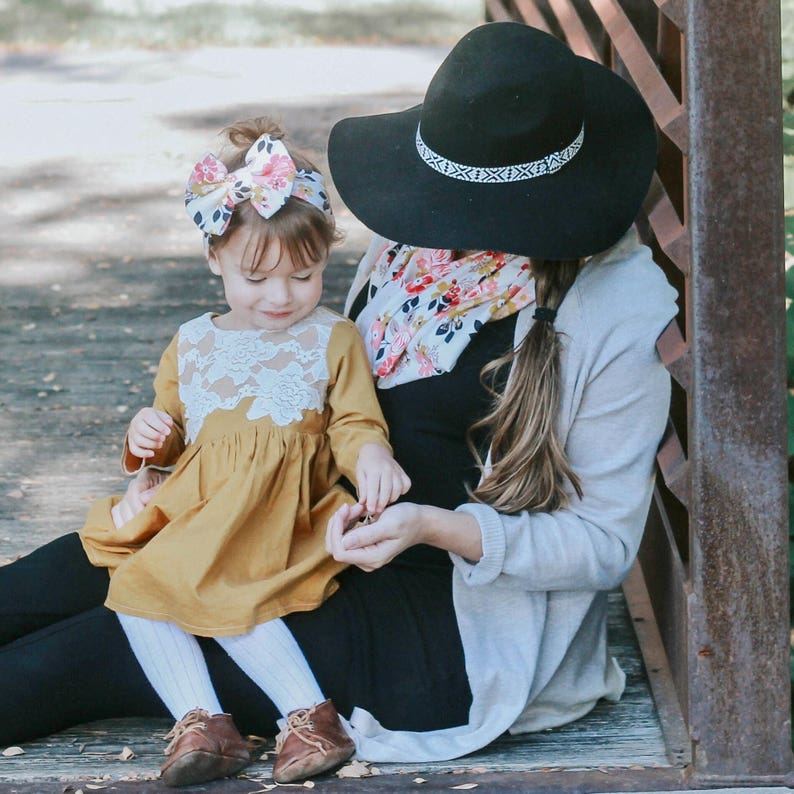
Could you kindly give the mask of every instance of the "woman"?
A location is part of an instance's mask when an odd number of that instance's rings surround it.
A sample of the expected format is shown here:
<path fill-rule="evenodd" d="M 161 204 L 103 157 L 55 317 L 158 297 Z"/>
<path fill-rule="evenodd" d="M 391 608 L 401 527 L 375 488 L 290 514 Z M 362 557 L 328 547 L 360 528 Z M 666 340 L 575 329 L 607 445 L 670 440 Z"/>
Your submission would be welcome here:
<path fill-rule="evenodd" d="M 322 689 L 349 720 L 359 756 L 373 761 L 452 758 L 483 746 L 503 732 L 540 730 L 579 718 L 602 698 L 619 699 L 625 679 L 606 647 L 606 595 L 624 578 L 637 552 L 651 495 L 655 451 L 666 420 L 670 381 L 655 352 L 655 339 L 676 312 L 674 293 L 630 228 L 649 184 L 656 152 L 653 122 L 641 98 L 622 79 L 535 29 L 512 23 L 492 23 L 473 30 L 454 48 L 431 82 L 423 105 L 403 112 L 341 121 L 330 134 L 329 159 L 337 188 L 348 206 L 379 235 L 361 262 L 349 305 L 368 346 L 397 459 L 413 482 L 407 502 L 391 506 L 373 523 L 359 527 L 356 511 L 341 511 L 328 526 L 328 547 L 338 560 L 352 564 L 340 577 L 340 590 L 316 610 L 285 617 Z M 106 573 L 87 564 L 71 535 L 0 571 L 0 590 L 27 611 L 0 619 L 0 674 L 18 684 L 1 694 L 0 742 L 19 741 L 88 719 L 163 712 L 127 647 L 114 615 L 101 607 L 107 590 Z M 203 648 L 221 701 L 245 732 L 272 731 L 275 709 L 217 647 Z M 124 508 L 132 514 L 146 498 L 143 480 L 129 494 Z M 55 570 L 61 579 L 45 594 L 37 584 Z"/>

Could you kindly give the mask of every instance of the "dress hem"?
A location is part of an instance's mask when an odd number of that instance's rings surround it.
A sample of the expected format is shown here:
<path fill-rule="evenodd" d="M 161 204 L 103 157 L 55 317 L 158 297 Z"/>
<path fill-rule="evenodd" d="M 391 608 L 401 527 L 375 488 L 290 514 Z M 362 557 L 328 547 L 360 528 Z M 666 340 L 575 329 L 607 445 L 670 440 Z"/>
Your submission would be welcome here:
<path fill-rule="evenodd" d="M 337 582 L 333 580 L 328 592 L 323 598 L 307 602 L 291 603 L 287 606 L 278 605 L 274 608 L 257 613 L 253 619 L 243 624 L 212 627 L 194 625 L 180 619 L 169 613 L 142 609 L 113 601 L 109 597 L 105 602 L 105 606 L 112 611 L 147 619 L 173 623 L 194 636 L 210 637 L 233 636 L 247 634 L 258 625 L 295 612 L 303 612 L 315 610 L 340 587 Z"/>

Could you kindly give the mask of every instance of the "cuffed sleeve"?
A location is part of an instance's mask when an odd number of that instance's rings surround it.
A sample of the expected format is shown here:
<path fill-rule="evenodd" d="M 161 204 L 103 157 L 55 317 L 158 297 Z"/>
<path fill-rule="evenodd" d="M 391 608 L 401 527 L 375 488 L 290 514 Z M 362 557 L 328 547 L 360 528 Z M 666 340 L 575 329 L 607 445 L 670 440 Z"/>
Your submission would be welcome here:
<path fill-rule="evenodd" d="M 453 562 L 467 584 L 473 586 L 490 584 L 503 572 L 506 549 L 506 539 L 503 519 L 505 518 L 490 506 L 478 503 L 467 503 L 456 508 L 456 512 L 468 513 L 476 519 L 480 527 L 483 554 L 479 561 L 473 562 L 454 554 L 450 554 Z"/>
<path fill-rule="evenodd" d="M 391 452 L 386 423 L 379 405 L 369 364 L 361 338 L 355 325 L 347 320 L 340 320 L 334 327 L 328 349 L 329 370 L 330 374 L 328 396 L 329 418 L 326 430 L 337 467 L 351 482 L 356 483 L 356 465 L 360 448 L 369 442 L 383 446 Z"/>
<path fill-rule="evenodd" d="M 136 474 L 145 466 L 167 467 L 173 464 L 185 449 L 184 430 L 184 410 L 179 394 L 177 354 L 178 335 L 176 335 L 162 355 L 154 382 L 155 397 L 153 407 L 170 415 L 173 421 L 173 428 L 166 438 L 163 447 L 155 452 L 154 456 L 144 460 L 132 454 L 129 448 L 127 436 L 125 434 L 121 463 L 124 473 L 129 475 Z"/>

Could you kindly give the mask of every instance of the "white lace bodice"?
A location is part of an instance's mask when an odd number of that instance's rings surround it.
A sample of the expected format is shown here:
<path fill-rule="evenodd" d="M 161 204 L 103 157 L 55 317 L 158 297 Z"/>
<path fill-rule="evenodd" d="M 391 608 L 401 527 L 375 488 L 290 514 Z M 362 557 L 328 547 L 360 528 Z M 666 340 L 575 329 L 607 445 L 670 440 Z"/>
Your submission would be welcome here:
<path fill-rule="evenodd" d="M 208 415 L 217 410 L 234 410 L 244 398 L 254 397 L 246 415 L 252 421 L 268 415 L 280 427 L 301 420 L 303 410 L 323 411 L 328 381 L 327 349 L 333 325 L 342 318 L 319 306 L 308 316 L 289 328 L 278 331 L 254 330 L 225 330 L 215 327 L 210 312 L 186 323 L 179 328 L 178 353 L 179 396 L 185 407 L 185 439 L 188 444 L 195 441 Z"/>

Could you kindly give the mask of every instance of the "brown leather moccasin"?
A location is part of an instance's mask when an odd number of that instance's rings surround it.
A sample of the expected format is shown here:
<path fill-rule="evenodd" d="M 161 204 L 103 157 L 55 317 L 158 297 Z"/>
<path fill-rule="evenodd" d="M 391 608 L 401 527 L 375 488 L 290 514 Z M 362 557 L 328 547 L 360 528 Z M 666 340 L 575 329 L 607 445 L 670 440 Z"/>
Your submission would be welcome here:
<path fill-rule="evenodd" d="M 161 768 L 161 777 L 166 785 L 174 787 L 201 783 L 235 774 L 250 763 L 250 755 L 247 744 L 236 728 L 229 714 L 210 715 L 206 710 L 194 709 L 186 714 L 164 738 L 172 740 L 165 751 L 169 756 Z"/>
<path fill-rule="evenodd" d="M 336 710 L 329 699 L 308 709 L 299 709 L 289 713 L 287 723 L 278 736 L 276 746 L 277 756 L 273 769 L 273 778 L 278 783 L 288 783 L 305 779 L 335 768 L 351 757 L 355 749 L 354 742 L 344 730 Z"/>

